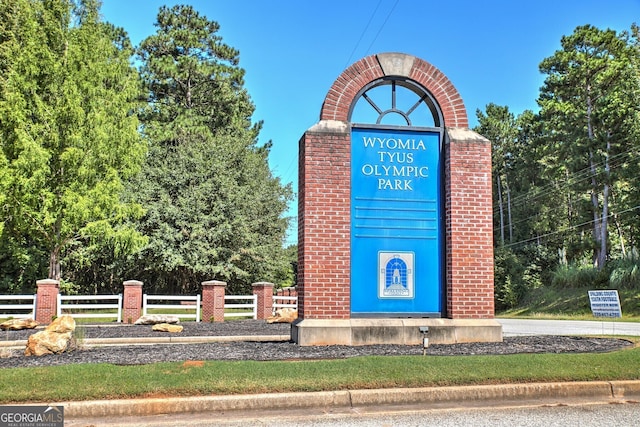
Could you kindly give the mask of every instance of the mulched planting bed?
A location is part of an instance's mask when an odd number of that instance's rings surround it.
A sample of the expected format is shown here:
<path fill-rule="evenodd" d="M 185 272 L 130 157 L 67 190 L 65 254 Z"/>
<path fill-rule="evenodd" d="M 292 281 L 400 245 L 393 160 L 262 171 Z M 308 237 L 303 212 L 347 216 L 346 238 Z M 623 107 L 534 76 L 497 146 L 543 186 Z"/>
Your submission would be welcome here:
<path fill-rule="evenodd" d="M 27 367 L 60 365 L 76 363 L 109 363 L 119 365 L 135 365 L 169 361 L 204 360 L 280 360 L 335 359 L 371 355 L 423 355 L 423 346 L 382 345 L 358 346 L 318 346 L 302 347 L 290 342 L 263 342 L 237 341 L 218 343 L 134 345 L 84 348 L 75 349 L 61 354 L 36 357 L 25 357 L 22 350 L 0 349 L 0 367 Z M 476 355 L 534 353 L 583 353 L 612 351 L 632 346 L 632 342 L 622 339 L 555 336 L 519 336 L 505 337 L 502 343 L 472 343 L 428 346 L 427 354 L 435 356 L 452 355 Z M 78 325 L 84 338 L 160 337 L 175 336 L 246 336 L 289 335 L 290 324 L 270 324 L 260 320 L 237 320 L 220 323 L 201 323 L 189 322 L 183 323 L 184 331 L 178 334 L 152 331 L 150 325 L 112 325 L 90 326 Z M 0 341 L 26 340 L 35 330 L 21 331 L 0 331 Z"/>

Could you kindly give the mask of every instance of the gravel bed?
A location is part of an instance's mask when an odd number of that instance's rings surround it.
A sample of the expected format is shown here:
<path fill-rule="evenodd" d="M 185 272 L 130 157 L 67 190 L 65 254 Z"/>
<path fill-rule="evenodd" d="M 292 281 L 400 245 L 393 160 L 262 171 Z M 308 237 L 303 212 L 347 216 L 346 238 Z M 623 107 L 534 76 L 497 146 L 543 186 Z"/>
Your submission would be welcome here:
<path fill-rule="evenodd" d="M 354 346 L 299 346 L 291 342 L 264 342 L 238 341 L 236 342 L 188 344 L 165 344 L 80 348 L 60 354 L 37 357 L 25 357 L 22 350 L 0 349 L 0 367 L 28 367 L 62 365 L 76 363 L 107 363 L 119 365 L 135 365 L 159 362 L 171 362 L 193 360 L 255 360 L 259 361 L 274 360 L 333 359 L 372 355 L 423 355 L 422 346 L 384 345 Z M 441 345 L 430 345 L 426 354 L 435 356 L 452 355 L 475 355 L 533 353 L 573 353 L 606 352 L 632 346 L 631 342 L 621 339 L 554 336 L 519 336 L 506 338 L 500 343 L 476 343 Z M 184 329 L 180 336 L 207 336 L 288 335 L 291 327 L 287 324 L 268 324 L 263 321 L 242 320 L 220 323 L 183 323 Z M 85 338 L 156 337 L 173 335 L 172 334 L 152 331 L 151 326 L 131 325 L 109 326 L 79 326 Z M 4 331 L 0 340 L 24 340 L 35 331 Z"/>
<path fill-rule="evenodd" d="M 288 335 L 290 331 L 290 324 L 282 323 L 274 323 L 270 324 L 263 320 L 235 320 L 231 321 L 213 323 L 207 322 L 182 322 L 183 330 L 178 336 L 252 336 L 275 335 Z M 169 333 L 153 331 L 151 325 L 135 325 L 111 323 L 107 324 L 92 325 L 76 324 L 76 335 L 81 334 L 85 338 L 91 338 L 156 337 L 177 335 Z M 43 328 L 39 328 L 35 330 L 7 331 L 0 331 L 0 340 L 26 340 L 31 334 Z"/>

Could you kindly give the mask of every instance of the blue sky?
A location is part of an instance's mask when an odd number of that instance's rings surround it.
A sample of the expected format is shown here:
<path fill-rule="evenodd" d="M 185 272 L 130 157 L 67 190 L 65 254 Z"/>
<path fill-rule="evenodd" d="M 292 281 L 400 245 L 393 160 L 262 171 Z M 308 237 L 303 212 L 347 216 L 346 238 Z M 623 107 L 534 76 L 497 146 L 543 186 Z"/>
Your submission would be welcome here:
<path fill-rule="evenodd" d="M 155 31 L 154 22 L 161 5 L 190 4 L 201 14 L 220 24 L 219 34 L 225 43 L 239 50 L 241 67 L 246 70 L 245 85 L 256 106 L 254 120 L 265 121 L 259 142 L 274 141 L 269 163 L 273 173 L 297 189 L 297 162 L 298 142 L 304 132 L 318 121 L 321 105 L 332 83 L 350 64 L 368 55 L 383 52 L 401 52 L 416 56 L 434 65 L 447 75 L 463 97 L 472 128 L 476 125 L 475 112 L 490 103 L 508 106 L 516 115 L 527 109 L 537 110 L 536 100 L 544 77 L 538 71 L 539 63 L 559 49 L 561 37 L 572 33 L 577 26 L 590 24 L 602 29 L 629 30 L 633 22 L 640 23 L 640 0 L 494 0 L 478 1 L 456 0 L 196 0 L 170 1 L 164 0 L 103 0 L 102 14 L 105 20 L 125 29 L 135 45 Z M 287 239 L 288 244 L 297 243 L 295 221 Z M 293 202 L 288 215 L 297 215 L 297 202 Z"/>

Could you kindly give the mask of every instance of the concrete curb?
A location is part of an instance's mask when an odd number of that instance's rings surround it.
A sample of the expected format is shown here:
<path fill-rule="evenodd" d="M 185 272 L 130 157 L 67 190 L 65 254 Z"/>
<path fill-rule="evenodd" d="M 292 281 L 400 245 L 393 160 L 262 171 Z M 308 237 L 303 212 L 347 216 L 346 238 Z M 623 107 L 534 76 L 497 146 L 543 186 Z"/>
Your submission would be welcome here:
<path fill-rule="evenodd" d="M 89 347 L 120 345 L 144 345 L 167 344 L 193 344 L 223 342 L 233 342 L 237 341 L 254 342 L 290 341 L 290 335 L 242 335 L 240 336 L 185 336 L 151 337 L 129 338 L 96 338 L 84 339 L 82 342 L 84 346 Z"/>
<path fill-rule="evenodd" d="M 640 381 L 596 381 L 588 382 L 512 384 L 496 385 L 413 388 L 333 391 L 301 393 L 286 393 L 243 395 L 207 396 L 179 398 L 161 398 L 50 403 L 65 406 L 65 418 L 87 418 L 141 416 L 168 414 L 213 412 L 283 410 L 319 408 L 347 409 L 359 407 L 373 407 L 405 405 L 424 405 L 476 403 L 495 401 L 514 404 L 525 401 L 552 402 L 558 403 L 571 399 L 585 400 L 590 402 L 635 401 L 640 400 Z"/>
<path fill-rule="evenodd" d="M 287 342 L 291 340 L 290 335 L 240 335 L 238 336 L 171 336 L 120 338 L 87 338 L 82 340 L 82 345 L 86 347 L 112 346 L 123 345 L 144 345 L 167 344 L 192 344 L 222 342 L 233 342 L 237 341 L 254 342 L 269 342 L 280 341 Z M 14 341 L 0 341 L 0 348 L 13 349 L 24 349 L 27 344 L 27 340 L 16 340 Z"/>

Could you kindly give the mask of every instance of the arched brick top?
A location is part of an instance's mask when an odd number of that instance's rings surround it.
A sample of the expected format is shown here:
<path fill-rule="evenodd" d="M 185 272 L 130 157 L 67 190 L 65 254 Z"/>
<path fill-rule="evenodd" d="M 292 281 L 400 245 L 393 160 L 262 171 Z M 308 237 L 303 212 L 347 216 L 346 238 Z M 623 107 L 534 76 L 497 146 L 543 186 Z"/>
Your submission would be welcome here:
<path fill-rule="evenodd" d="M 407 54 L 397 53 L 382 53 L 363 58 L 349 67 L 336 79 L 325 98 L 320 115 L 320 120 L 327 120 L 348 121 L 348 112 L 359 91 L 371 82 L 387 76 L 407 77 L 421 85 L 429 91 L 435 99 L 443 115 L 445 127 L 454 128 L 468 128 L 468 120 L 464 103 L 459 93 L 447 77 L 437 68 L 425 61 Z"/>

